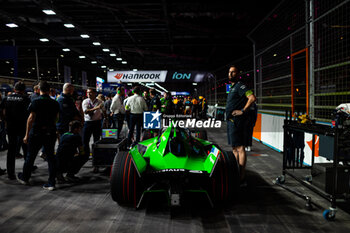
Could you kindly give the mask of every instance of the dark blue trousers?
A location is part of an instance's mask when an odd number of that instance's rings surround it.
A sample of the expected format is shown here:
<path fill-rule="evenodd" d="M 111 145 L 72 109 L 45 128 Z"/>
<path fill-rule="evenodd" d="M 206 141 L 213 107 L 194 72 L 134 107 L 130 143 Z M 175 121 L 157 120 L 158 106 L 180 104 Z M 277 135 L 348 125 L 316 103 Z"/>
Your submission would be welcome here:
<path fill-rule="evenodd" d="M 28 145 L 28 152 L 26 156 L 25 161 L 23 168 L 23 180 L 26 181 L 30 180 L 33 165 L 39 150 L 43 147 L 47 156 L 48 167 L 49 175 L 48 183 L 55 186 L 56 170 L 56 161 L 54 155 L 54 150 L 56 139 L 56 131 L 54 130 L 48 131 L 36 132 L 32 129 L 29 134 Z"/>

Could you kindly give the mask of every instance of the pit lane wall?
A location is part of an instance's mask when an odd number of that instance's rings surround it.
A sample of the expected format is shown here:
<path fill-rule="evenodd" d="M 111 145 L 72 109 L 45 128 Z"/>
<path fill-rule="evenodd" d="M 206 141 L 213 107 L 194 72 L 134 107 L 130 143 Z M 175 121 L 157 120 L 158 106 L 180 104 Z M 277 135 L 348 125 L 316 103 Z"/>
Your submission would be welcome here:
<path fill-rule="evenodd" d="M 275 115 L 271 114 L 263 113 L 258 113 L 257 121 L 254 128 L 253 137 L 254 139 L 279 152 L 283 152 L 283 141 L 284 137 L 283 132 L 284 116 Z M 312 151 L 312 134 L 305 133 L 304 144 L 305 145 L 304 150 L 304 165 L 311 165 Z M 315 158 L 314 163 L 329 163 L 330 161 L 323 157 L 319 156 L 319 138 L 320 137 L 316 136 L 315 145 Z M 328 123 L 322 122 L 317 122 L 326 124 Z"/>
<path fill-rule="evenodd" d="M 258 113 L 257 120 L 254 129 L 253 135 L 253 139 L 260 142 L 269 147 L 279 152 L 283 152 L 283 141 L 284 137 L 283 132 L 284 116 L 277 115 L 265 113 Z M 309 165 L 311 164 L 312 149 L 312 134 L 305 133 L 304 146 L 304 164 Z M 316 136 L 315 145 L 315 163 L 327 163 L 332 162 L 319 155 L 319 138 L 320 137 Z M 208 116 L 212 117 L 216 117 L 219 109 L 221 111 L 225 109 L 224 107 L 213 106 L 209 106 L 208 111 Z M 324 122 L 316 122 L 318 123 L 329 124 Z"/>

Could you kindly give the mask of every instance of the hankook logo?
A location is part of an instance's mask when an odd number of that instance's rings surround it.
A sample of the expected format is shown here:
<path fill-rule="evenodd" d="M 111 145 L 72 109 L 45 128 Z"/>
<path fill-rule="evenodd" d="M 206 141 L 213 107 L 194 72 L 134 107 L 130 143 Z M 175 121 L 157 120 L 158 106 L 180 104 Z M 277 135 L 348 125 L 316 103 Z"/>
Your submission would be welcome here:
<path fill-rule="evenodd" d="M 120 71 L 114 72 L 108 72 L 107 81 L 112 83 L 113 82 L 119 81 L 132 82 L 164 82 L 166 77 L 167 71 Z"/>
<path fill-rule="evenodd" d="M 121 79 L 123 76 L 123 74 L 121 73 L 117 73 L 114 77 L 117 79 Z"/>

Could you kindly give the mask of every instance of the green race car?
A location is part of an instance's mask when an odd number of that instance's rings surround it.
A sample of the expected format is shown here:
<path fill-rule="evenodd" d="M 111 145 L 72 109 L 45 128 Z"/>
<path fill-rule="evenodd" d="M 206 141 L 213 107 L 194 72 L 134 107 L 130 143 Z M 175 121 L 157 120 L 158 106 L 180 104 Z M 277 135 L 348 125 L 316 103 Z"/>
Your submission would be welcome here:
<path fill-rule="evenodd" d="M 182 128 L 177 128 L 172 125 L 159 131 L 158 136 L 144 140 L 133 147 L 128 151 L 121 151 L 115 156 L 112 168 L 110 181 L 112 198 L 119 204 L 130 204 L 137 208 L 139 207 L 145 194 L 157 192 L 165 192 L 172 207 L 180 205 L 183 194 L 190 192 L 195 193 L 202 193 L 206 195 L 211 205 L 217 202 L 223 202 L 232 200 L 234 194 L 239 188 L 239 167 L 237 161 L 232 153 L 227 153 L 214 144 L 206 140 L 206 131 L 202 130 L 198 131 L 192 131 Z M 191 136 L 194 132 L 195 136 Z"/>

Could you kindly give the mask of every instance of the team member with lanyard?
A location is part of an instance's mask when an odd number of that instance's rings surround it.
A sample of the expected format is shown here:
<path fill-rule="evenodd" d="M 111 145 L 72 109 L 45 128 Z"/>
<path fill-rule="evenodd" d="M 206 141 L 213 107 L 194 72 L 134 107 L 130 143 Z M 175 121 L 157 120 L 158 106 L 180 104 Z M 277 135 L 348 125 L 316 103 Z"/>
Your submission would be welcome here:
<path fill-rule="evenodd" d="M 238 68 L 235 66 L 230 66 L 228 76 L 231 86 L 230 91 L 227 98 L 226 107 L 227 132 L 228 140 L 228 144 L 232 146 L 233 153 L 238 161 L 240 167 L 241 181 L 242 185 L 246 185 L 245 178 L 246 156 L 244 145 L 244 139 L 243 134 L 245 122 L 244 112 L 249 109 L 252 103 L 255 102 L 256 98 L 253 93 L 253 91 L 247 88 L 244 84 L 239 81 L 238 76 Z"/>
<path fill-rule="evenodd" d="M 101 135 L 101 121 L 103 116 L 102 109 L 103 105 L 102 101 L 96 98 L 96 93 L 94 89 L 88 88 L 87 91 L 87 97 L 89 97 L 82 102 L 82 107 L 84 114 L 84 121 L 85 119 L 83 130 L 83 143 L 85 154 L 85 162 L 87 162 L 89 158 L 90 154 L 90 139 L 93 134 L 93 138 L 94 142 L 95 142 L 99 140 Z M 95 167 L 93 171 L 93 172 L 97 172 L 99 168 Z"/>
<path fill-rule="evenodd" d="M 56 166 L 56 161 L 54 155 L 54 150 L 56 139 L 56 120 L 58 119 L 59 109 L 59 105 L 56 101 L 51 99 L 49 95 L 50 86 L 46 81 L 42 81 L 39 83 L 40 93 L 40 97 L 32 101 L 28 109 L 29 109 L 30 114 L 27 121 L 27 127 L 25 136 L 23 140 L 24 143 L 28 144 L 28 151 L 23 168 L 23 173 L 18 173 L 18 181 L 23 184 L 27 184 L 30 178 L 34 161 L 41 147 L 43 147 L 47 155 L 49 175 L 48 183 L 43 186 L 44 189 L 51 190 L 55 190 Z"/>

